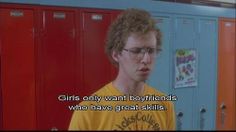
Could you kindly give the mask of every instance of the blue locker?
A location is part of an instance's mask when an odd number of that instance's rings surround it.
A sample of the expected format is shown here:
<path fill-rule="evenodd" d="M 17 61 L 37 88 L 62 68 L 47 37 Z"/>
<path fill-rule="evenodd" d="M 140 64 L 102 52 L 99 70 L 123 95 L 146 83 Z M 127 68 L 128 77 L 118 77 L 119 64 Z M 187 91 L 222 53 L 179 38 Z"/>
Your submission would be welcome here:
<path fill-rule="evenodd" d="M 217 19 L 208 17 L 188 16 L 177 15 L 159 14 L 153 14 L 154 18 L 156 18 L 157 23 L 157 27 L 161 30 L 162 34 L 162 47 L 163 51 L 156 60 L 156 64 L 154 70 L 149 79 L 148 82 L 150 85 L 167 94 L 174 94 L 178 96 L 178 101 L 175 101 L 176 119 L 177 130 L 215 130 L 215 124 L 216 93 L 217 67 Z M 175 88 L 175 64 L 174 62 L 176 50 L 180 49 L 194 49 L 196 52 L 196 69 L 195 69 L 197 84 L 193 86 Z"/>
<path fill-rule="evenodd" d="M 212 18 L 199 18 L 198 21 L 198 38 L 199 36 L 197 48 L 198 48 L 199 61 L 198 65 L 199 73 L 198 72 L 199 76 L 198 78 L 199 82 L 197 89 L 197 96 L 196 100 L 197 108 L 195 111 L 196 119 L 196 128 L 199 130 L 215 130 L 216 100 L 216 91 L 217 85 L 216 87 L 217 73 L 217 25 L 217 20 Z"/>
<path fill-rule="evenodd" d="M 188 87 L 174 88 L 175 84 L 174 83 L 175 76 L 174 65 L 174 58 L 176 51 L 176 50 L 183 49 L 195 49 L 196 41 L 195 23 L 195 19 L 193 17 L 185 16 L 174 16 L 173 24 L 174 26 L 174 36 L 172 42 L 173 47 L 171 51 L 172 61 L 172 78 L 171 76 L 172 82 L 171 80 L 172 88 L 172 93 L 176 95 L 177 95 L 178 99 L 175 106 L 176 112 L 177 118 L 176 116 L 177 124 L 177 130 L 191 130 L 194 128 L 193 111 L 195 108 L 195 104 L 193 103 L 196 98 L 195 94 L 194 94 L 196 90 L 196 87 Z"/>
<path fill-rule="evenodd" d="M 150 85 L 167 94 L 170 92 L 169 89 L 171 87 L 170 84 L 170 69 L 169 65 L 170 61 L 170 49 L 171 25 L 170 23 L 171 21 L 169 16 L 154 16 L 156 21 L 156 25 L 160 30 L 162 34 L 162 51 L 158 56 L 156 59 L 156 63 L 152 73 L 150 76 L 150 79 L 147 81 Z"/>

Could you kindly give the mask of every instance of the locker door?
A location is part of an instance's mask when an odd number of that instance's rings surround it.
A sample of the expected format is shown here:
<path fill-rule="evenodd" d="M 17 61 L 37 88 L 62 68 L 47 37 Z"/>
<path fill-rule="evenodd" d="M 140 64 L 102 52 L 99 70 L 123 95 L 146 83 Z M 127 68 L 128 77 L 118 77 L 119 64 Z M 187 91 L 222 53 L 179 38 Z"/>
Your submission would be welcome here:
<path fill-rule="evenodd" d="M 68 129 L 69 124 L 72 113 L 68 108 L 68 106 L 73 104 L 73 101 L 59 101 L 58 98 L 59 95 L 75 95 L 76 79 L 76 66 L 75 68 L 76 60 L 76 47 L 75 16 L 75 12 L 61 9 L 49 10 L 45 9 L 41 12 L 42 14 L 42 40 L 40 52 L 40 63 L 42 66 L 42 70 L 40 92 L 40 100 L 39 129 L 65 130 Z"/>
<path fill-rule="evenodd" d="M 113 78 L 114 80 L 118 74 L 118 68 L 113 65 L 108 64 L 111 66 L 111 77 L 110 80 L 111 78 L 110 82 Z M 112 15 L 111 13 L 112 17 L 112 22 L 115 20 L 122 11 L 120 10 L 116 10 L 112 11 Z"/>
<path fill-rule="evenodd" d="M 174 68 L 174 63 L 172 63 L 173 68 L 172 66 L 173 71 L 172 76 L 173 79 L 172 84 L 173 84 L 171 93 L 177 95 L 178 99 L 175 104 L 176 104 L 176 116 L 177 114 L 176 120 L 177 126 L 177 130 L 190 130 L 194 129 L 194 125 L 193 111 L 195 106 L 194 101 L 196 99 L 195 95 L 196 87 L 187 87 L 173 88 L 175 84 L 174 85 L 175 73 Z M 177 49 L 194 49 L 196 41 L 195 24 L 195 19 L 190 17 L 180 16 L 178 16 L 174 18 L 174 36 L 173 43 L 172 56 L 174 61 L 174 59 L 175 53 Z"/>
<path fill-rule="evenodd" d="M 196 126 L 198 130 L 215 130 L 215 117 L 216 109 L 215 111 L 216 105 L 216 97 L 217 65 L 217 21 L 213 19 L 201 18 L 200 18 L 198 22 L 199 42 L 197 46 L 199 50 L 198 55 L 199 59 L 197 60 L 199 61 L 198 66 L 198 73 L 199 71 L 198 77 L 197 98 L 195 102 L 196 102 L 197 106 L 194 112 L 195 113 L 194 115 L 196 119 Z"/>
<path fill-rule="evenodd" d="M 3 112 L 2 114 L 3 109 L 2 111 L 3 107 L 2 102 L 2 80 L 1 75 L 0 78 L 0 130 L 3 130 L 3 121 L 2 119 L 3 117 L 2 118 L 3 114 L 2 116 Z M 2 50 L 1 52 L 2 42 L 1 44 L 2 36 L 0 31 L 0 75 L 2 74 L 1 69 L 1 65 L 2 61 L 1 63 Z M 0 14 L 0 18 L 1 20 L 1 16 Z M 0 20 L 0 24 L 1 26 L 1 22 Z"/>
<path fill-rule="evenodd" d="M 236 50 L 235 52 L 236 39 L 235 41 L 236 33 L 235 34 L 236 27 L 235 25 L 236 21 L 232 19 L 226 19 L 223 18 L 219 19 L 219 41 L 218 68 L 218 81 L 217 102 L 217 129 L 220 130 L 235 130 L 236 128 L 236 118 L 235 120 L 236 114 L 236 99 L 235 94 L 236 90 L 235 81 L 236 77 L 235 76 L 236 73 L 235 68 L 236 68 L 235 61 L 235 56 Z"/>
<path fill-rule="evenodd" d="M 170 22 L 170 17 L 166 16 L 167 17 L 157 17 L 159 16 L 155 17 L 156 21 L 156 25 L 160 30 L 162 34 L 162 51 L 160 55 L 158 55 L 154 69 L 148 80 L 148 82 L 150 85 L 167 94 L 169 93 L 171 88 L 170 83 L 170 44 L 171 27 Z"/>
<path fill-rule="evenodd" d="M 3 120 L 2 120 L 3 117 L 2 116 L 4 116 L 2 114 L 3 105 L 2 105 L 2 87 L 1 87 L 2 86 L 2 80 L 0 75 L 0 130 L 3 130 Z M 0 56 L 0 74 L 1 74 L 1 56 Z M 1 34 L 0 34 L 0 47 L 2 47 L 2 45 L 1 45 Z M 1 53 L 0 54 L 1 55 Z M 1 52 L 1 51 L 0 51 Z"/>
<path fill-rule="evenodd" d="M 82 38 L 82 51 L 83 79 L 83 86 L 80 90 L 80 94 L 84 95 L 88 95 L 94 92 L 106 84 L 111 81 L 111 65 L 106 54 L 105 53 L 105 48 L 104 50 L 106 34 L 109 26 L 111 22 L 112 16 L 110 13 L 95 11 L 97 10 L 87 10 L 82 12 L 82 34 L 81 32 Z"/>
<path fill-rule="evenodd" d="M 2 90 L 3 106 L 3 129 L 17 130 L 22 129 L 34 129 L 36 124 L 35 111 L 35 72 L 34 39 L 34 11 L 25 9 L 5 9 L 1 8 L 0 11 L 0 18 L 1 22 L 0 24 L 1 40 L 2 46 L 1 48 L 2 52 L 1 61 L 2 59 L 1 68 L 1 74 L 2 82 L 1 86 Z"/>

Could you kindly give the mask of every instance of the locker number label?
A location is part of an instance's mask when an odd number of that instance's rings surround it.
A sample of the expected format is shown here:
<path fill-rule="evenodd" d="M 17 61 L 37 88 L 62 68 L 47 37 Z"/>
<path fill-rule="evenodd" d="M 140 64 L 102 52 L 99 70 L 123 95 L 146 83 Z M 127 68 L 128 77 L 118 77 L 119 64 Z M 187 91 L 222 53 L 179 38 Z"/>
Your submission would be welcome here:
<path fill-rule="evenodd" d="M 66 18 L 66 14 L 62 12 L 54 12 L 53 15 L 54 18 L 59 19 L 65 19 Z"/>
<path fill-rule="evenodd" d="M 15 11 L 11 11 L 10 14 L 10 16 L 15 17 L 23 17 L 24 15 L 25 14 L 21 11 L 13 10 Z"/>
<path fill-rule="evenodd" d="M 99 21 L 103 19 L 103 16 L 98 14 L 93 14 L 91 17 L 92 21 L 93 20 Z"/>

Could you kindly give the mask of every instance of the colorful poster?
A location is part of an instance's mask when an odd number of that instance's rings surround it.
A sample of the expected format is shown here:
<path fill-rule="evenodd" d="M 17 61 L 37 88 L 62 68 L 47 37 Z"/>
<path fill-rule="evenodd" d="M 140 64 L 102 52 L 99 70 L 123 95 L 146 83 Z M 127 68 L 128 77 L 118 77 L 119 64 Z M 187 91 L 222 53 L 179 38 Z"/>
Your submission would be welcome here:
<path fill-rule="evenodd" d="M 197 64 L 196 60 L 197 61 L 196 51 L 193 49 L 178 49 L 180 50 L 176 50 L 175 57 L 175 88 L 185 87 L 196 86 L 197 86 L 197 78 L 196 76 L 197 70 L 196 66 Z"/>

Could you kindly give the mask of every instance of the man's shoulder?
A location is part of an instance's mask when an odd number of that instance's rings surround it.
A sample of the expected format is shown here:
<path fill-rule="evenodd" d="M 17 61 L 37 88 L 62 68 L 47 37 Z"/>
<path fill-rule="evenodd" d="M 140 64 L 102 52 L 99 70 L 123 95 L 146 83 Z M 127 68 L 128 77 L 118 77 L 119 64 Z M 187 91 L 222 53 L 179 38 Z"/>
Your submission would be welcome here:
<path fill-rule="evenodd" d="M 101 96 L 106 95 L 111 93 L 112 82 L 111 82 L 107 84 L 102 87 L 92 94 L 93 95 Z"/>
<path fill-rule="evenodd" d="M 88 96 L 92 98 L 93 97 L 99 99 L 99 102 L 102 101 L 102 97 L 110 94 L 111 92 L 112 83 L 111 82 L 107 84 L 102 87 L 90 95 Z M 93 103 L 99 103 L 93 100 L 90 100 L 86 101 L 88 100 L 84 101 L 84 100 L 79 104 L 82 105 L 87 105 Z"/>

